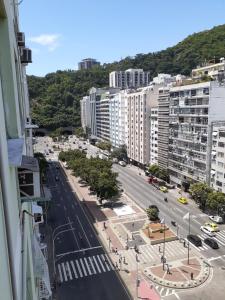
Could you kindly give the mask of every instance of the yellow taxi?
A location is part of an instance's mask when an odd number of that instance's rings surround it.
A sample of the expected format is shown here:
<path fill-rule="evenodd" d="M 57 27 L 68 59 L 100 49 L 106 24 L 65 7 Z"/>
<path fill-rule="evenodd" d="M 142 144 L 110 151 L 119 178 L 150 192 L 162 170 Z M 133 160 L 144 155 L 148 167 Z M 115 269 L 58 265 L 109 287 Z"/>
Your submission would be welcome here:
<path fill-rule="evenodd" d="M 183 197 L 180 197 L 176 200 L 179 202 L 183 204 L 187 204 L 188 202 L 187 198 Z"/>
<path fill-rule="evenodd" d="M 205 226 L 210 227 L 213 232 L 218 232 L 219 230 L 218 225 L 215 223 L 211 222 L 207 222 L 206 224 L 205 222 Z"/>
<path fill-rule="evenodd" d="M 162 186 L 158 189 L 161 189 L 159 190 L 165 193 L 169 191 L 168 190 L 167 188 L 168 187 Z"/>

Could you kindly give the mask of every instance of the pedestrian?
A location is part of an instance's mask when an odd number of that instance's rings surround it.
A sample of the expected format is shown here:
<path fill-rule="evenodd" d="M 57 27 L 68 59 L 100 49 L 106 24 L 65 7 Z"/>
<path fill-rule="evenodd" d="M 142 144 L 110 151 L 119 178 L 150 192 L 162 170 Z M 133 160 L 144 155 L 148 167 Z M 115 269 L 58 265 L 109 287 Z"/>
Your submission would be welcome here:
<path fill-rule="evenodd" d="M 118 254 L 118 250 L 119 249 L 115 248 L 115 253 Z"/>
<path fill-rule="evenodd" d="M 124 256 L 123 259 L 123 263 L 126 264 L 126 260 Z"/>
<path fill-rule="evenodd" d="M 161 247 L 159 245 L 159 254 L 161 251 Z"/>
<path fill-rule="evenodd" d="M 115 265 L 116 269 L 118 269 L 118 265 L 116 261 Z"/>
<path fill-rule="evenodd" d="M 168 266 L 167 269 L 167 274 L 170 274 L 170 270 Z"/>
<path fill-rule="evenodd" d="M 164 260 L 164 258 L 162 254 L 161 259 L 161 264 Z"/>
<path fill-rule="evenodd" d="M 138 263 L 138 254 L 136 254 L 136 260 Z"/>
<path fill-rule="evenodd" d="M 191 280 L 193 280 L 193 273 L 191 272 L 190 276 L 191 274 Z"/>
<path fill-rule="evenodd" d="M 186 241 L 184 239 L 183 244 L 183 246 L 186 247 Z"/>

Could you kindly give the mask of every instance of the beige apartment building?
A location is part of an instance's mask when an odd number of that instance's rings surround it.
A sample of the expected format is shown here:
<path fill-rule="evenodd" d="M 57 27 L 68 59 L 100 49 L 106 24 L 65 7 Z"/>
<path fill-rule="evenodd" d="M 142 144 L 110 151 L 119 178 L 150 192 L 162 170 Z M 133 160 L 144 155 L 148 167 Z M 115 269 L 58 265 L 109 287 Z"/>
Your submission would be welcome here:
<path fill-rule="evenodd" d="M 148 165 L 150 157 L 150 138 L 149 140 L 150 132 L 150 125 L 149 120 L 151 107 L 156 106 L 158 97 L 158 86 L 148 86 L 148 87 L 134 91 L 135 90 L 128 90 L 127 93 L 127 151 L 128 157 L 132 163 L 136 164 L 140 166 Z"/>

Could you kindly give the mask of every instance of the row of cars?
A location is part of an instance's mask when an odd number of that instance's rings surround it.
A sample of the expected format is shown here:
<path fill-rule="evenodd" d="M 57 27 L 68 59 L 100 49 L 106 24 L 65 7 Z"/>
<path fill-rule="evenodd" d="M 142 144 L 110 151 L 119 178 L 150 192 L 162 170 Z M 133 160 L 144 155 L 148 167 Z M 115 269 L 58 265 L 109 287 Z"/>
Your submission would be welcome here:
<path fill-rule="evenodd" d="M 219 231 L 219 228 L 217 224 L 218 222 L 218 224 L 223 222 L 223 219 L 219 216 L 209 216 L 210 220 L 214 221 L 212 222 L 206 222 L 202 227 L 201 225 L 200 230 L 209 236 L 204 239 L 204 243 L 214 249 L 218 249 L 219 247 L 218 243 L 217 242 L 213 237 L 215 237 L 217 232 Z M 198 247 L 201 247 L 202 245 L 202 241 L 197 235 L 193 235 L 191 234 L 187 236 L 187 239 L 193 244 Z"/>

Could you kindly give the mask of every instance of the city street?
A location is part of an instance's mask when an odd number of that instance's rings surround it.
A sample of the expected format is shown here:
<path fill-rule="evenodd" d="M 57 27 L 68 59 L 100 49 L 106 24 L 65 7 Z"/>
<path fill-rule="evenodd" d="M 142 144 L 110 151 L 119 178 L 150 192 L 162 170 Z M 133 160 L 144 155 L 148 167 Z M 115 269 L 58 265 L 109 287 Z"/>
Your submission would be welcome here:
<path fill-rule="evenodd" d="M 170 224 L 173 219 L 179 226 L 173 229 L 177 232 L 178 229 L 178 236 L 185 239 L 188 233 L 188 220 L 183 220 L 184 215 L 189 212 L 191 213 L 191 223 L 190 230 L 192 234 L 196 234 L 203 240 L 208 236 L 200 231 L 200 226 L 209 221 L 208 216 L 200 211 L 196 204 L 190 202 L 186 205 L 180 204 L 171 192 L 164 194 L 155 188 L 147 182 L 147 177 L 138 173 L 133 167 L 128 166 L 124 167 L 114 164 L 113 167 L 115 171 L 119 174 L 118 178 L 127 194 L 138 204 L 144 209 L 153 204 L 158 206 L 160 213 L 160 217 L 165 219 L 166 224 Z M 203 242 L 202 247 L 196 247 L 191 245 L 210 261 L 219 266 L 224 265 L 225 267 L 225 225 L 220 225 L 220 232 L 217 233 L 215 238 L 218 243 L 220 248 L 215 250 L 212 249 Z M 168 202 L 164 202 L 164 197 L 168 197 Z"/>
<path fill-rule="evenodd" d="M 76 195 L 73 193 L 61 168 L 55 167 L 59 164 L 52 162 L 49 166 L 47 174 L 48 184 L 52 194 L 52 205 L 50 213 L 48 217 L 48 221 L 52 226 L 53 233 L 54 271 L 57 284 L 56 289 L 57 299 L 64 299 L 68 300 L 77 299 L 94 299 L 98 300 L 131 299 L 126 289 L 117 274 L 114 267 L 99 241 L 96 233 L 90 224 L 83 208 L 77 200 Z M 55 176 L 59 176 L 59 180 L 55 181 Z"/>

